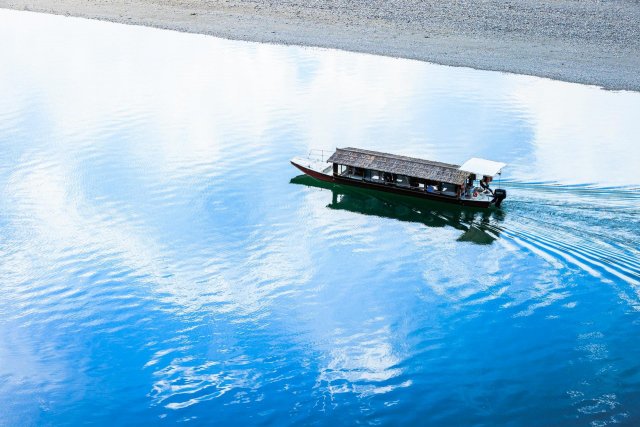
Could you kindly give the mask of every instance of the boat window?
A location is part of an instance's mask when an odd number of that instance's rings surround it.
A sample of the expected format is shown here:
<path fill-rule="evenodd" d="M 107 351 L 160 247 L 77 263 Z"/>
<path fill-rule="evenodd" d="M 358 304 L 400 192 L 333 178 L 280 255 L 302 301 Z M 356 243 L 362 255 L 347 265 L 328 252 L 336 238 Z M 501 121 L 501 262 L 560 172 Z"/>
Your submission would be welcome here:
<path fill-rule="evenodd" d="M 404 187 L 409 187 L 410 185 L 410 179 L 408 176 L 402 175 L 396 175 L 396 179 L 395 182 L 397 186 Z"/>
<path fill-rule="evenodd" d="M 364 176 L 364 169 L 346 165 L 340 165 L 339 168 L 338 174 L 341 176 L 350 178 L 355 179 L 362 179 Z"/>
<path fill-rule="evenodd" d="M 444 183 L 440 183 L 440 189 L 441 193 L 450 196 L 456 196 L 458 191 L 459 186 L 450 183 L 446 183 L 442 182 Z"/>
<path fill-rule="evenodd" d="M 365 169 L 363 171 L 363 176 L 365 180 L 377 182 L 382 179 L 381 178 L 381 173 L 377 171 L 373 170 Z"/>

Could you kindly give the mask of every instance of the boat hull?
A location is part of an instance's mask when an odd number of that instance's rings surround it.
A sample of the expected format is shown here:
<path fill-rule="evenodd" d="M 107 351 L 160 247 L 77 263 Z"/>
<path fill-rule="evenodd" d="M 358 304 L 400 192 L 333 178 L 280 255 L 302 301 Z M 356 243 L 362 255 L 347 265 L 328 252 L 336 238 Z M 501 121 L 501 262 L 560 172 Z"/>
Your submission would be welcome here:
<path fill-rule="evenodd" d="M 433 193 L 419 192 L 390 185 L 380 184 L 364 181 L 358 181 L 348 178 L 340 177 L 323 173 L 303 166 L 292 161 L 291 164 L 306 174 L 320 181 L 331 182 L 338 184 L 370 189 L 380 191 L 408 196 L 426 200 L 430 200 L 459 205 L 480 208 L 487 208 L 491 207 L 490 201 L 476 201 L 437 195 Z"/>

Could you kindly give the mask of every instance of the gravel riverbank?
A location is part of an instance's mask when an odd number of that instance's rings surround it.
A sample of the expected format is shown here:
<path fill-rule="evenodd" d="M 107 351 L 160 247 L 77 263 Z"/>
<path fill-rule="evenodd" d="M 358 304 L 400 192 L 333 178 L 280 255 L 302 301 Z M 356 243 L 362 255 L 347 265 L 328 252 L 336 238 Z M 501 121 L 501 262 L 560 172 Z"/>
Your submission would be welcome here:
<path fill-rule="evenodd" d="M 450 1 L 428 0 L 376 0 L 364 1 L 342 0 L 126 0 L 0 0 L 0 7 L 68 15 L 206 34 L 232 39 L 336 48 L 353 51 L 417 59 L 440 64 L 518 73 L 601 86 L 608 89 L 640 90 L 640 2 L 632 0 L 595 1 L 543 0 L 466 0 Z"/>

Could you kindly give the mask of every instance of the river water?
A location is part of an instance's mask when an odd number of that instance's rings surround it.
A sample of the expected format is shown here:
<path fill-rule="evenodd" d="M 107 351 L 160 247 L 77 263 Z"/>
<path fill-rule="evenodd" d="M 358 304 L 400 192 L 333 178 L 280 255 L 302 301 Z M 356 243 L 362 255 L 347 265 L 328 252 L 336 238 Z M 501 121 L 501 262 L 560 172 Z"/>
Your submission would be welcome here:
<path fill-rule="evenodd" d="M 230 425 L 258 424 L 591 425 L 640 424 L 640 93 L 603 91 L 598 88 L 534 78 L 328 50 L 247 43 L 117 24 L 2 10 L 0 18 L 0 425 L 134 425 L 175 423 Z M 323 185 L 300 175 L 287 161 L 314 148 L 332 150 L 337 146 L 354 146 L 460 164 L 473 155 L 508 162 L 500 183 L 509 193 L 501 211 L 471 211 L 366 191 Z"/>

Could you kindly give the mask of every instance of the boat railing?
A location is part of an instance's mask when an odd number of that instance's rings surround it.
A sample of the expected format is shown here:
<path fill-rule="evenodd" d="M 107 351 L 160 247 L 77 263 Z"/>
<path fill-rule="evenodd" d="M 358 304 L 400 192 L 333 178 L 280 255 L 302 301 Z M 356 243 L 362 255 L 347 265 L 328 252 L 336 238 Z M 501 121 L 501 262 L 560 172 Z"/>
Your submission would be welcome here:
<path fill-rule="evenodd" d="M 311 149 L 308 154 L 308 159 L 323 162 L 327 159 L 329 158 L 332 153 L 332 151 L 319 149 Z"/>

